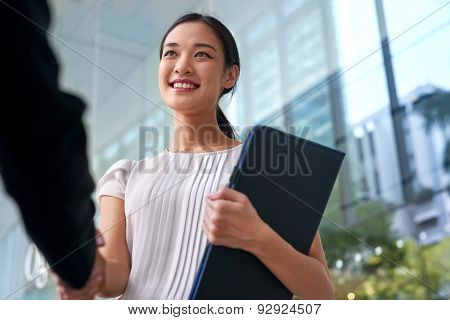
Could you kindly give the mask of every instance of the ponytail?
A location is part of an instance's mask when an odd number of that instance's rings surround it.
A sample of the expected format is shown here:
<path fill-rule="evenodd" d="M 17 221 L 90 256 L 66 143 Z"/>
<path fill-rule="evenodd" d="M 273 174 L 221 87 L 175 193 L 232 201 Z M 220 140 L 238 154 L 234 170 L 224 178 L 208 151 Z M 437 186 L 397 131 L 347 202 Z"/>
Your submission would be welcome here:
<path fill-rule="evenodd" d="M 235 140 L 237 139 L 237 133 L 235 129 L 228 120 L 225 115 L 221 109 L 219 105 L 217 107 L 217 122 L 219 127 L 223 134 L 224 134 L 229 138 Z"/>

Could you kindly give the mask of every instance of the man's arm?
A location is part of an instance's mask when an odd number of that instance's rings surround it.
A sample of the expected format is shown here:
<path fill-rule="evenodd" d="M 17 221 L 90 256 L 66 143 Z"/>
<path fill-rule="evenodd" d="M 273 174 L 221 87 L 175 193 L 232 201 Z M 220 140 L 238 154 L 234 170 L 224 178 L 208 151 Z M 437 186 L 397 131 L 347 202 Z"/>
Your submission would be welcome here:
<path fill-rule="evenodd" d="M 60 91 L 58 85 L 58 64 L 48 44 L 45 30 L 48 28 L 50 17 L 46 1 L 38 0 L 6 1 L 0 2 L 0 40 L 2 44 L 0 63 L 5 85 L 1 86 L 0 147 L 0 169 L 7 191 L 18 203 L 27 231 L 56 273 L 74 288 L 82 287 L 88 278 L 95 258 L 95 230 L 93 220 L 95 209 L 90 197 L 94 185 L 88 170 L 88 163 L 86 153 L 86 138 L 81 118 L 85 106 L 81 100 Z"/>

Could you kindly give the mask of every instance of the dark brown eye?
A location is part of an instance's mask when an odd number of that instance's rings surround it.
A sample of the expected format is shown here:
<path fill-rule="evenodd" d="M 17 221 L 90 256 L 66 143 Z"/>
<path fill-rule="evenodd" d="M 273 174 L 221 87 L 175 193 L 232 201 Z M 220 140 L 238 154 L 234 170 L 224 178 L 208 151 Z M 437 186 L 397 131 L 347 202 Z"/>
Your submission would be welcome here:
<path fill-rule="evenodd" d="M 200 57 L 206 57 L 211 58 L 211 56 L 205 52 L 199 52 L 194 56 L 198 57 L 200 54 Z"/>
<path fill-rule="evenodd" d="M 163 56 L 165 57 L 168 56 L 174 56 L 176 53 L 172 50 L 168 50 L 170 51 L 166 51 Z"/>

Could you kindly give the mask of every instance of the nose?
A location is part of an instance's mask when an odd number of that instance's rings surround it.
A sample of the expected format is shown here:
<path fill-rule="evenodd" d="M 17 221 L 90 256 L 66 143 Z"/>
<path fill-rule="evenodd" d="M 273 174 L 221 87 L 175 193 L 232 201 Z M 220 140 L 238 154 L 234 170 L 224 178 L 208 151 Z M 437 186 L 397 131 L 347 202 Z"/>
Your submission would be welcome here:
<path fill-rule="evenodd" d="M 177 62 L 175 66 L 175 73 L 180 74 L 178 75 L 191 74 L 193 73 L 193 69 L 187 57 L 180 57 Z"/>

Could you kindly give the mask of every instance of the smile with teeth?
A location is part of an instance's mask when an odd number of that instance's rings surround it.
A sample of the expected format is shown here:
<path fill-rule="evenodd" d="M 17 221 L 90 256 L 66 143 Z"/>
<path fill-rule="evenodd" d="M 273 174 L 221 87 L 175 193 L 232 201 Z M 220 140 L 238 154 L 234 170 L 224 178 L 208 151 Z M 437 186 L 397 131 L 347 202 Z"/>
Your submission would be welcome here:
<path fill-rule="evenodd" d="M 198 88 L 199 87 L 198 85 L 183 83 L 178 82 L 173 84 L 173 88 L 177 88 L 190 89 L 194 90 Z"/>

